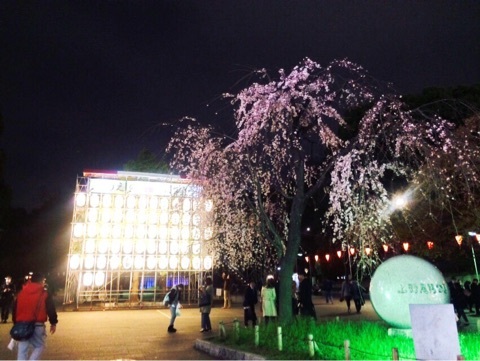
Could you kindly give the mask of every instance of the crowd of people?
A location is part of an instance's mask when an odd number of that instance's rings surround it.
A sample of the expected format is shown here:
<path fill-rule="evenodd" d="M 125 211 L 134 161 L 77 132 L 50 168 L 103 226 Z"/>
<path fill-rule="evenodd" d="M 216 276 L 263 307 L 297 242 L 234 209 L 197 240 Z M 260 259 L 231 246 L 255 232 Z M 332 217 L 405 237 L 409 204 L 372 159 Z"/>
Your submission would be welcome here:
<path fill-rule="evenodd" d="M 457 278 L 453 277 L 448 283 L 450 293 L 451 301 L 458 319 L 458 323 L 463 321 L 467 326 L 470 322 L 465 311 L 467 309 L 471 316 L 480 317 L 480 286 L 478 281 L 475 277 L 472 281 L 468 280 L 462 283 Z"/>

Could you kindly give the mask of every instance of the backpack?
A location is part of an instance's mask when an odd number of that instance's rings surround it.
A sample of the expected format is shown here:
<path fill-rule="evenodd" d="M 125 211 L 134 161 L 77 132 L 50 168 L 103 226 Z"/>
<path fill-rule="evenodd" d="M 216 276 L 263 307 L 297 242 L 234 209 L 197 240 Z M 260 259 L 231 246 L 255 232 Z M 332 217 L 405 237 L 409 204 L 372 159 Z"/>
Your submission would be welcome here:
<path fill-rule="evenodd" d="M 175 289 L 171 289 L 165 296 L 163 300 L 164 307 L 165 306 L 170 306 L 173 301 L 175 298 L 176 291 Z"/>

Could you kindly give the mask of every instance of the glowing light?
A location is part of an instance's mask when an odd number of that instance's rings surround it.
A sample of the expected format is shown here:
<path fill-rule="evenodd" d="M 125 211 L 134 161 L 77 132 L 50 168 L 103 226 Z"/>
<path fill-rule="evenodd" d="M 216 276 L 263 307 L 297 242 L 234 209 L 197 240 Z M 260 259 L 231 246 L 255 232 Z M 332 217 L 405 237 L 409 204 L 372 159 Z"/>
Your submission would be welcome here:
<path fill-rule="evenodd" d="M 130 269 L 132 266 L 133 260 L 131 256 L 125 256 L 123 259 L 122 263 L 122 267 L 125 269 Z"/>
<path fill-rule="evenodd" d="M 365 252 L 367 256 L 369 256 L 371 252 L 371 248 L 368 246 L 365 247 Z"/>
<path fill-rule="evenodd" d="M 181 263 L 181 268 L 185 270 L 189 268 L 190 262 L 190 258 L 185 256 L 183 258 L 182 256 Z"/>
<path fill-rule="evenodd" d="M 132 253 L 133 248 L 133 244 L 131 240 L 124 240 L 123 245 L 123 252 L 128 254 Z"/>
<path fill-rule="evenodd" d="M 148 202 L 146 197 L 144 196 L 140 196 L 139 199 L 138 204 L 138 208 L 141 209 L 146 209 L 147 207 Z"/>
<path fill-rule="evenodd" d="M 200 257 L 196 256 L 194 257 L 193 257 L 192 261 L 192 265 L 193 269 L 197 270 L 201 268 L 201 261 Z"/>
<path fill-rule="evenodd" d="M 90 199 L 90 206 L 95 208 L 99 206 L 100 201 L 99 196 L 98 194 L 94 193 L 95 194 L 91 194 Z"/>
<path fill-rule="evenodd" d="M 178 257 L 174 256 L 170 256 L 169 261 L 169 268 L 172 269 L 177 269 L 178 267 Z"/>
<path fill-rule="evenodd" d="M 87 272 L 83 274 L 83 285 L 87 287 L 91 286 L 93 282 L 93 276 L 92 272 Z"/>
<path fill-rule="evenodd" d="M 75 224 L 73 228 L 73 233 L 74 237 L 79 238 L 83 237 L 84 233 L 84 224 Z"/>
<path fill-rule="evenodd" d="M 101 238 L 109 238 L 111 231 L 111 226 L 108 224 L 102 224 L 101 227 L 100 232 Z"/>
<path fill-rule="evenodd" d="M 194 240 L 198 240 L 202 237 L 201 236 L 199 228 L 193 228 L 192 231 L 192 237 Z"/>
<path fill-rule="evenodd" d="M 94 253 L 95 249 L 95 240 L 93 239 L 87 239 L 87 241 L 85 243 L 85 253 Z"/>
<path fill-rule="evenodd" d="M 142 224 L 137 226 L 137 238 L 141 239 L 145 238 L 146 233 L 146 227 Z"/>
<path fill-rule="evenodd" d="M 162 227 L 159 228 L 159 237 L 162 239 L 167 239 L 168 234 L 168 230 L 167 228 L 162 226 Z"/>
<path fill-rule="evenodd" d="M 188 240 L 190 235 L 190 231 L 188 227 L 183 227 L 181 231 L 181 238 L 185 240 Z"/>
<path fill-rule="evenodd" d="M 145 252 L 146 246 L 145 241 L 141 240 L 139 240 L 136 242 L 135 249 L 136 253 L 139 254 L 143 254 Z"/>
<path fill-rule="evenodd" d="M 186 198 L 185 200 L 184 198 L 183 205 L 183 210 L 184 212 L 188 212 L 191 208 L 191 203 L 190 199 Z"/>
<path fill-rule="evenodd" d="M 409 244 L 408 242 L 404 242 L 402 246 L 404 247 L 402 248 L 406 251 L 404 252 L 408 252 L 409 248 Z"/>
<path fill-rule="evenodd" d="M 121 195 L 116 195 L 115 200 L 115 208 L 119 208 L 117 209 L 123 208 L 124 204 L 124 197 Z"/>
<path fill-rule="evenodd" d="M 112 199 L 111 195 L 107 193 L 103 197 L 103 203 L 102 201 L 103 207 L 108 208 L 110 207 L 112 203 Z"/>
<path fill-rule="evenodd" d="M 206 241 L 211 239 L 213 235 L 213 231 L 212 227 L 206 227 L 204 232 L 205 236 Z"/>
<path fill-rule="evenodd" d="M 427 241 L 426 244 L 427 242 L 427 247 L 429 250 L 433 249 L 434 245 L 434 242 L 432 241 Z"/>
<path fill-rule="evenodd" d="M 159 242 L 159 253 L 162 254 L 166 254 L 168 250 L 168 245 L 166 241 L 163 240 Z"/>
<path fill-rule="evenodd" d="M 341 258 L 342 256 L 342 251 L 340 250 L 338 250 L 337 253 L 338 258 Z"/>
<path fill-rule="evenodd" d="M 120 258 L 117 256 L 112 256 L 110 259 L 110 269 L 115 270 L 119 268 L 120 264 Z"/>
<path fill-rule="evenodd" d="M 188 254 L 189 250 L 189 245 L 188 241 L 182 241 L 180 244 L 180 252 L 183 254 Z"/>
<path fill-rule="evenodd" d="M 135 196 L 131 195 L 130 194 L 127 198 L 127 200 L 126 205 L 128 209 L 134 209 L 136 204 L 136 201 Z"/>
<path fill-rule="evenodd" d="M 206 256 L 204 259 L 204 268 L 208 270 L 212 268 L 213 264 L 212 258 L 210 256 Z"/>
<path fill-rule="evenodd" d="M 161 256 L 159 259 L 159 267 L 162 269 L 166 269 L 168 266 L 168 258 L 165 256 Z"/>
<path fill-rule="evenodd" d="M 78 193 L 76 196 L 76 200 L 75 200 L 77 208 L 78 207 L 84 207 L 86 203 L 86 194 L 84 193 Z"/>
<path fill-rule="evenodd" d="M 315 261 L 318 262 L 319 258 L 319 256 L 317 255 L 315 255 Z"/>
<path fill-rule="evenodd" d="M 327 261 L 327 263 L 330 259 L 330 255 L 328 254 L 326 254 L 325 257 Z"/>
<path fill-rule="evenodd" d="M 109 209 L 103 209 L 102 212 L 101 218 L 102 222 L 107 223 L 111 221 L 112 217 L 112 211 Z"/>
<path fill-rule="evenodd" d="M 97 269 L 105 269 L 107 264 L 107 259 L 105 255 L 101 255 L 97 257 Z"/>
<path fill-rule="evenodd" d="M 158 206 L 158 198 L 156 196 L 152 196 L 150 199 L 149 204 L 151 209 L 156 209 Z"/>
<path fill-rule="evenodd" d="M 201 246 L 199 242 L 193 242 L 192 247 L 192 253 L 195 254 L 199 254 L 201 250 Z"/>
<path fill-rule="evenodd" d="M 168 223 L 168 213 L 162 212 L 160 215 L 160 224 L 164 225 Z"/>
<path fill-rule="evenodd" d="M 135 222 L 135 210 L 127 210 L 125 217 L 127 222 L 131 223 Z"/>
<path fill-rule="evenodd" d="M 95 276 L 95 285 L 98 287 L 103 285 L 105 281 L 105 273 L 103 272 L 97 272 Z"/>
<path fill-rule="evenodd" d="M 178 227 L 171 227 L 170 230 L 170 239 L 174 240 L 178 240 L 180 236 L 180 231 Z"/>
<path fill-rule="evenodd" d="M 134 231 L 133 229 L 133 225 L 129 224 L 125 226 L 125 238 L 132 238 L 133 236 Z"/>
<path fill-rule="evenodd" d="M 156 265 L 156 257 L 152 256 L 148 256 L 147 259 L 147 268 L 151 270 L 154 269 L 155 269 Z"/>
<path fill-rule="evenodd" d="M 307 256 L 305 256 L 305 260 L 308 264 L 309 260 L 309 257 Z"/>
<path fill-rule="evenodd" d="M 97 234 L 97 224 L 95 223 L 91 223 L 87 225 L 87 236 L 91 238 L 95 238 Z"/>
<path fill-rule="evenodd" d="M 177 213 L 173 213 L 171 216 L 171 223 L 175 225 L 178 225 L 180 221 L 180 215 Z"/>
<path fill-rule="evenodd" d="M 188 226 L 190 223 L 191 219 L 191 215 L 189 213 L 185 213 L 182 217 L 182 223 L 184 226 Z"/>
<path fill-rule="evenodd" d="M 87 269 L 91 269 L 93 268 L 95 263 L 95 259 L 93 255 L 88 255 L 85 257 L 84 264 L 84 268 Z"/>
<path fill-rule="evenodd" d="M 354 247 L 350 247 L 349 250 L 351 256 L 352 254 L 352 257 L 355 253 L 355 248 Z"/>
<path fill-rule="evenodd" d="M 80 264 L 80 256 L 77 254 L 75 254 L 70 257 L 70 268 L 75 270 L 79 268 Z"/>
<path fill-rule="evenodd" d="M 463 236 L 461 235 L 456 235 L 455 238 L 459 246 L 461 246 L 463 240 Z"/>
<path fill-rule="evenodd" d="M 389 248 L 390 247 L 386 244 L 383 244 L 382 246 L 385 253 L 387 253 Z"/>
<path fill-rule="evenodd" d="M 114 214 L 114 221 L 115 223 L 119 223 L 122 222 L 123 218 L 123 211 L 120 209 L 115 209 Z"/>
<path fill-rule="evenodd" d="M 142 224 L 145 223 L 146 223 L 147 219 L 147 213 L 144 211 L 140 211 L 138 214 L 138 222 Z"/>
<path fill-rule="evenodd" d="M 194 214 L 192 220 L 193 225 L 198 226 L 200 224 L 201 218 L 198 214 Z"/>
<path fill-rule="evenodd" d="M 162 198 L 160 202 L 160 206 L 161 210 L 165 211 L 168 210 L 169 206 L 169 202 L 168 198 Z"/>
<path fill-rule="evenodd" d="M 88 217 L 87 215 L 88 222 L 95 222 L 97 221 L 98 211 L 99 210 L 90 208 L 88 211 Z"/>
<path fill-rule="evenodd" d="M 170 244 L 170 253 L 173 254 L 178 254 L 179 250 L 179 246 L 178 242 L 174 241 L 171 241 Z"/>
<path fill-rule="evenodd" d="M 405 207 L 408 201 L 408 198 L 406 194 L 400 194 L 402 195 L 397 195 L 392 199 L 392 203 L 395 209 L 401 209 Z"/>
<path fill-rule="evenodd" d="M 145 260 L 143 256 L 139 255 L 138 254 L 135 258 L 134 265 L 136 270 L 137 269 L 138 270 L 143 268 L 145 264 Z"/>
<path fill-rule="evenodd" d="M 205 203 L 205 211 L 210 212 L 213 210 L 213 201 L 211 200 L 207 200 Z"/>
<path fill-rule="evenodd" d="M 113 254 L 117 254 L 119 253 L 121 248 L 121 244 L 120 240 L 116 239 L 112 241 L 111 247 L 111 251 Z"/>
<path fill-rule="evenodd" d="M 475 236 L 478 243 L 480 244 L 480 234 L 476 234 Z"/>
<path fill-rule="evenodd" d="M 150 254 L 154 254 L 156 250 L 156 244 L 155 240 L 149 240 L 147 243 L 147 253 Z"/>

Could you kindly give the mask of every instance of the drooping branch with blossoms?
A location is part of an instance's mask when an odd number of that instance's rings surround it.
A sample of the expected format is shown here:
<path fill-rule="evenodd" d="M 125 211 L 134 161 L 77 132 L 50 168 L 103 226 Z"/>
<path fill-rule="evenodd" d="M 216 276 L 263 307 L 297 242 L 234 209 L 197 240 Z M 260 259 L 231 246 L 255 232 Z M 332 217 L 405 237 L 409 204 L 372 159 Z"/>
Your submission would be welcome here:
<path fill-rule="evenodd" d="M 389 177 L 399 177 L 412 182 L 420 169 L 427 174 L 436 166 L 430 157 L 451 152 L 458 146 L 452 139 L 452 124 L 440 118 L 424 118 L 421 113 L 407 109 L 398 96 L 381 93 L 363 68 L 346 60 L 336 60 L 324 67 L 306 58 L 289 73 L 280 70 L 276 79 L 263 75 L 256 82 L 231 97 L 237 133 L 233 140 L 213 134 L 211 127 L 202 126 L 192 120 L 188 126 L 178 129 L 167 149 L 173 155 L 171 167 L 191 178 L 205 180 L 205 195 L 214 201 L 217 231 L 208 246 L 219 255 L 218 260 L 233 268 L 263 267 L 270 271 L 280 266 L 280 315 L 284 321 L 291 319 L 291 278 L 301 241 L 301 223 L 308 200 L 322 192 L 328 196 L 329 207 L 321 220 L 332 243 L 348 243 L 362 249 L 366 242 L 374 248 L 392 238 L 391 222 L 385 211 L 389 202 L 389 191 L 386 186 Z M 339 136 L 348 125 L 344 117 L 349 110 L 356 108 L 366 109 L 358 124 L 358 131 L 347 138 Z M 471 163 L 465 158 L 465 166 Z"/>

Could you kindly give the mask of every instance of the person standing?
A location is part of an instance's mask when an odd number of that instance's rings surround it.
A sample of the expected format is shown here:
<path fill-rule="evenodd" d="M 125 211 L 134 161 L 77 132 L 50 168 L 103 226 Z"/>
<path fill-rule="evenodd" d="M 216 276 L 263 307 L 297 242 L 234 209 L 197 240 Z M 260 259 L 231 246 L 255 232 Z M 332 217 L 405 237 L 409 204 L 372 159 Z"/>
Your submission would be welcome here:
<path fill-rule="evenodd" d="M 214 292 L 213 290 L 212 279 L 209 277 L 207 277 L 205 283 L 205 287 L 201 287 L 199 291 L 200 291 L 199 298 L 199 304 L 201 315 L 201 328 L 200 332 L 210 332 L 212 329 L 211 325 L 211 321 L 209 315 L 210 314 L 213 301 Z"/>
<path fill-rule="evenodd" d="M 230 276 L 229 274 L 224 272 L 222 275 L 223 281 L 224 304 L 223 308 L 225 309 L 227 308 L 231 308 L 231 293 L 230 295 L 231 289 L 231 281 Z"/>
<path fill-rule="evenodd" d="M 352 290 L 352 283 L 351 279 L 352 279 L 351 275 L 348 275 L 347 278 L 342 284 L 340 296 L 340 299 L 341 303 L 344 299 L 346 302 L 347 308 L 347 312 L 350 313 L 351 311 Z"/>
<path fill-rule="evenodd" d="M 480 316 L 480 286 L 477 279 L 476 278 L 472 280 L 471 289 L 471 293 L 472 301 L 475 311 L 475 315 L 476 317 Z"/>
<path fill-rule="evenodd" d="M 23 341 L 18 341 L 18 349 L 17 360 L 39 360 L 46 346 L 46 336 L 47 338 L 45 323 L 48 320 L 50 324 L 50 334 L 56 333 L 56 327 L 58 320 L 54 302 L 51 296 L 45 288 L 45 278 L 42 274 L 34 273 L 31 278 L 31 281 L 27 282 L 19 293 L 14 303 L 12 315 L 14 324 L 15 322 L 36 320 L 34 333 L 30 339 Z M 31 348 L 31 353 L 28 357 L 28 355 Z"/>
<path fill-rule="evenodd" d="M 1 308 L 1 318 L 3 323 L 7 322 L 12 305 L 14 300 L 15 292 L 15 285 L 11 282 L 12 280 L 10 276 L 5 276 L 5 283 L 2 285 L 1 290 L 0 302 Z"/>
<path fill-rule="evenodd" d="M 277 299 L 275 287 L 275 281 L 273 276 L 269 276 L 266 281 L 266 285 L 261 289 L 261 295 L 262 311 L 264 320 L 267 326 L 270 320 L 274 320 L 277 316 L 276 299 Z"/>
<path fill-rule="evenodd" d="M 310 279 L 306 277 L 304 273 L 300 273 L 299 276 L 300 283 L 299 286 L 299 295 L 298 293 L 299 301 L 299 312 L 301 316 L 311 317 L 315 320 L 317 319 L 315 310 L 314 305 L 312 301 L 312 288 Z"/>
<path fill-rule="evenodd" d="M 257 318 L 255 310 L 255 306 L 258 302 L 257 291 L 255 287 L 255 282 L 251 281 L 246 289 L 244 296 L 243 306 L 244 310 L 244 323 L 245 327 L 248 327 L 249 321 L 252 321 L 252 325 L 255 326 L 257 323 Z"/>
<path fill-rule="evenodd" d="M 351 284 L 351 295 L 355 305 L 356 311 L 358 314 L 361 313 L 361 308 L 364 303 L 363 293 L 363 289 L 361 285 L 356 281 L 352 281 Z"/>
<path fill-rule="evenodd" d="M 182 289 L 183 291 L 183 287 L 182 283 L 177 285 L 173 286 L 171 290 L 169 291 L 168 304 L 170 309 L 171 315 L 169 326 L 167 330 L 169 333 L 173 333 L 177 331 L 174 327 L 174 323 L 176 318 L 179 311 L 178 310 L 183 306 L 180 304 L 181 294 Z"/>

